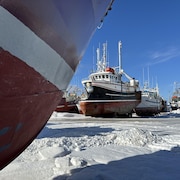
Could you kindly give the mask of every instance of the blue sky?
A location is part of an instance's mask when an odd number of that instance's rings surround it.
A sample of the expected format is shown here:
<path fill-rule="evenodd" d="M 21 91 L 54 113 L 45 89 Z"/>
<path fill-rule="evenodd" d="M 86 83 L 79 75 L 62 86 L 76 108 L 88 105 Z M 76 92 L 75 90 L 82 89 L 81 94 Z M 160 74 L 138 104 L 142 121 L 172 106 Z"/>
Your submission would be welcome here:
<path fill-rule="evenodd" d="M 108 53 L 109 65 L 113 67 L 118 65 L 118 41 L 122 40 L 122 66 L 125 72 L 131 76 L 139 80 L 141 87 L 143 84 L 143 70 L 144 72 L 144 80 L 148 80 L 148 68 L 149 70 L 149 74 L 150 86 L 153 87 L 158 83 L 160 93 L 167 101 L 172 94 L 174 82 L 180 82 L 180 0 L 115 0 L 113 4 L 112 9 L 104 20 L 102 28 L 96 31 L 87 48 L 84 56 L 81 61 L 71 82 L 72 85 L 76 85 L 81 88 L 81 80 L 88 77 L 89 74 L 95 66 L 96 58 L 96 48 L 101 44 L 107 41 L 108 45 Z"/>

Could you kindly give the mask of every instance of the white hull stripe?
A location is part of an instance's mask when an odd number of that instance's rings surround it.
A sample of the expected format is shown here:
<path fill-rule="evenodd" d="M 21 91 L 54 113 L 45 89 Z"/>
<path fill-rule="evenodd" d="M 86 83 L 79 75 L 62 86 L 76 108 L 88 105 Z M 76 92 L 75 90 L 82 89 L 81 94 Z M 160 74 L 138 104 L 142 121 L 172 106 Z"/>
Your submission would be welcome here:
<path fill-rule="evenodd" d="M 65 90 L 72 77 L 74 72 L 71 68 L 61 56 L 55 51 L 46 43 L 27 27 L 0 5 L 0 47 L 22 60 L 30 66 L 32 67 L 44 77 L 52 83 L 56 85 L 60 90 Z"/>
<path fill-rule="evenodd" d="M 130 97 L 134 96 L 135 97 L 134 93 L 133 95 L 131 94 L 115 94 L 107 93 L 105 94 L 109 96 L 122 97 Z"/>
<path fill-rule="evenodd" d="M 126 92 L 131 93 L 135 92 L 135 88 L 133 87 L 132 86 L 127 88 L 122 86 L 122 90 L 121 88 L 121 85 L 115 85 L 112 83 L 107 84 L 109 83 L 105 84 L 107 83 L 97 83 L 93 82 L 92 85 L 93 86 L 99 87 L 105 89 L 112 90 L 110 91 L 122 92 Z"/>
<path fill-rule="evenodd" d="M 85 102 L 89 103 L 87 102 L 100 103 L 107 103 L 105 102 L 109 103 L 113 102 L 112 103 L 116 102 L 114 103 L 120 102 L 124 102 L 122 103 L 127 102 L 137 102 L 140 100 L 134 100 L 136 99 L 132 100 L 83 100 L 79 102 Z"/>

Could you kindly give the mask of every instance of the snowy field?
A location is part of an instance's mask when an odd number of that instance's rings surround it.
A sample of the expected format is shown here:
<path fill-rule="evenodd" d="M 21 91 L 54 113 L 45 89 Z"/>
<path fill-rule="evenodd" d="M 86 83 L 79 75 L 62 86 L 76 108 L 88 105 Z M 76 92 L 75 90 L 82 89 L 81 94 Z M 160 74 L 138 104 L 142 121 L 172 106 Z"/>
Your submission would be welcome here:
<path fill-rule="evenodd" d="M 137 117 L 129 118 L 92 118 L 77 114 L 63 113 L 53 113 L 47 124 L 39 135 L 25 151 L 17 158 L 0 172 L 0 179 L 5 180 L 66 180 L 126 180 L 175 180 L 180 179 L 180 111 L 176 111 L 166 114 L 162 114 L 154 118 L 141 118 Z"/>

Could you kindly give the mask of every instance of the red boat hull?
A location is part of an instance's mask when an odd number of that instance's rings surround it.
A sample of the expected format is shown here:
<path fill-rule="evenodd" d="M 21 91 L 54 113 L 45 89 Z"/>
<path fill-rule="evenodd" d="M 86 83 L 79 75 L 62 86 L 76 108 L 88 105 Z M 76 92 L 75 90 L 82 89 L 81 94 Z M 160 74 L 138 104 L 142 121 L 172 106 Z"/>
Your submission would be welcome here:
<path fill-rule="evenodd" d="M 0 167 L 3 168 L 27 147 L 37 135 L 44 126 L 55 108 L 57 104 L 60 100 L 62 93 L 59 89 L 48 81 L 37 72 L 22 61 L 1 48 L 0 51 L 0 85 L 1 89 L 0 94 L 0 155 Z"/>
<path fill-rule="evenodd" d="M 79 103 L 81 112 L 85 115 L 88 116 L 94 116 L 96 117 L 101 116 L 105 116 L 110 114 L 117 115 L 126 115 L 131 114 L 133 109 L 139 104 L 141 100 L 140 99 L 138 100 L 134 100 L 124 101 L 118 100 L 120 101 L 98 101 L 80 101 Z"/>
<path fill-rule="evenodd" d="M 79 113 L 78 109 L 76 105 L 76 102 L 74 101 L 66 101 L 66 98 L 62 98 L 61 102 L 59 103 L 55 110 L 57 112 L 64 112 L 75 113 Z"/>
<path fill-rule="evenodd" d="M 33 140 L 45 125 L 52 113 L 56 108 L 74 73 L 96 28 L 106 13 L 111 4 L 111 0 L 100 1 L 92 0 L 85 1 L 83 0 L 74 1 L 58 0 L 8 0 L 0 1 L 0 170 L 4 167 L 22 152 Z"/>

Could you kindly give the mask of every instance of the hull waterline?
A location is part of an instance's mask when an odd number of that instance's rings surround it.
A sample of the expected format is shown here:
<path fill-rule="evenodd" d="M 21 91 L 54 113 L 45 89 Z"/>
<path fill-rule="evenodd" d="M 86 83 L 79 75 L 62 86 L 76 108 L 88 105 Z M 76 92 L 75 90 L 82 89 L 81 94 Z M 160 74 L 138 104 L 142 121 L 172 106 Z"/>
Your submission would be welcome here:
<path fill-rule="evenodd" d="M 90 0 L 86 2 L 82 0 L 69 2 L 65 1 L 51 0 L 44 1 L 42 0 L 8 0 L 0 2 L 0 88 L 0 170 L 8 164 L 22 152 L 35 138 L 44 126 L 62 98 L 64 91 L 67 87 L 74 73 L 76 68 L 84 53 L 89 41 L 98 25 L 103 18 L 111 4 L 111 0 L 106 0 L 102 2 L 98 3 L 94 0 Z M 90 23 L 87 25 L 87 18 Z"/>

